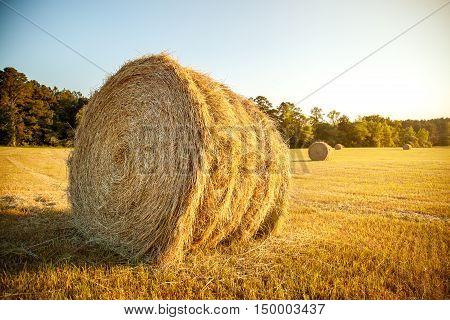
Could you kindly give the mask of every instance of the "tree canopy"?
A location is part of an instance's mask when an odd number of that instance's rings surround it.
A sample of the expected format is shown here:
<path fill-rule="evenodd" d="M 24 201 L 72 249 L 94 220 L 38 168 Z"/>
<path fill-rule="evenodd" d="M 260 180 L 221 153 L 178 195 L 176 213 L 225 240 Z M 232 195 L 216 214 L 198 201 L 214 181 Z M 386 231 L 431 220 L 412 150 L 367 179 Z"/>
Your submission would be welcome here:
<path fill-rule="evenodd" d="M 310 109 L 310 116 L 305 115 L 302 110 L 290 102 L 282 102 L 278 107 L 274 107 L 266 97 L 259 96 L 252 99 L 262 111 L 271 116 L 285 140 L 291 148 L 306 147 L 314 141 L 323 141 L 333 146 L 338 143 L 351 147 L 391 147 L 400 146 L 406 143 L 416 147 L 428 147 L 432 145 L 448 146 L 448 124 L 450 119 L 446 118 L 427 120 L 407 120 L 401 121 L 383 117 L 379 115 L 371 115 L 360 117 L 354 121 L 350 121 L 349 117 L 335 110 L 330 111 L 326 116 L 321 108 L 317 106 Z"/>
<path fill-rule="evenodd" d="M 59 90 L 55 87 L 51 88 L 40 84 L 34 80 L 28 80 L 24 74 L 11 67 L 0 70 L 0 144 L 13 146 L 20 145 L 62 145 L 69 146 L 73 143 L 74 132 L 77 122 L 77 114 L 88 101 L 81 93 L 67 90 Z"/>
<path fill-rule="evenodd" d="M 342 144 L 348 147 L 390 147 L 399 146 L 408 143 L 416 147 L 428 147 L 432 145 L 448 145 L 448 134 L 449 118 L 444 118 L 428 120 L 406 120 L 402 121 L 394 120 L 377 115 L 363 116 L 352 122 L 347 116 L 336 110 L 332 110 L 326 116 L 321 107 L 316 106 L 310 110 L 310 116 L 306 115 L 301 109 L 291 102 L 283 102 L 275 107 L 265 96 L 259 96 L 250 99 L 273 120 L 288 145 L 292 148 L 306 147 L 314 141 L 324 141 L 333 146 L 338 143 Z M 9 66 L 0 71 L 0 145 L 16 146 L 21 145 L 31 145 L 72 146 L 75 130 L 83 114 L 83 106 L 87 104 L 88 99 L 78 92 L 65 89 L 61 90 L 43 85 L 34 80 L 28 80 L 26 75 Z"/>

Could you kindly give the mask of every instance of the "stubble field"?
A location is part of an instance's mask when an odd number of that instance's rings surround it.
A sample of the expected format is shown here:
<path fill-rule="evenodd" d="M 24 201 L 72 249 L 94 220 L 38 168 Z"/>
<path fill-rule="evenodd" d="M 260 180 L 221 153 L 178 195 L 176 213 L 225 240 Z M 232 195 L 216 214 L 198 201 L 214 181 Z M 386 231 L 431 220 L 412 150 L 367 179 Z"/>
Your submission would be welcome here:
<path fill-rule="evenodd" d="M 164 268 L 138 263 L 131 263 L 85 239 L 73 228 L 66 194 L 67 176 L 65 161 L 70 150 L 57 148 L 15 148 L 1 147 L 0 152 L 0 298 L 7 299 L 444 299 L 448 298 L 450 187 L 450 148 L 414 149 L 406 152 L 398 148 L 370 149 L 345 149 L 337 152 L 330 162 L 309 162 L 305 150 L 292 150 L 292 177 L 289 212 L 278 234 L 269 238 L 189 255 L 179 266 Z"/>

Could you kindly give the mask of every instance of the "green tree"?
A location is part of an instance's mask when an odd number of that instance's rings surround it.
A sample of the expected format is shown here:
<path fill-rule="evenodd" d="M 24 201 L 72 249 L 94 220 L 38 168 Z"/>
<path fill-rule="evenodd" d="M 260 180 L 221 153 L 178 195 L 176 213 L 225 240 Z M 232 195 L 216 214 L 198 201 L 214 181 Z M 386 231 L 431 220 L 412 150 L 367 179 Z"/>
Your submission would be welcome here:
<path fill-rule="evenodd" d="M 282 102 L 277 109 L 277 115 L 279 126 L 280 131 L 285 140 L 288 142 L 289 146 L 293 148 L 297 148 L 302 146 L 311 139 L 312 133 L 312 129 L 309 123 L 308 118 L 304 115 L 300 109 L 296 107 L 293 103 L 289 102 Z"/>
<path fill-rule="evenodd" d="M 353 123 L 350 120 L 347 115 L 342 115 L 339 119 L 337 125 L 337 139 L 338 143 L 342 144 L 345 146 L 351 146 L 351 139 Z"/>
<path fill-rule="evenodd" d="M 270 116 L 270 117 L 275 118 L 276 118 L 276 116 L 277 110 L 273 108 L 273 106 L 272 104 L 266 97 L 262 96 L 258 96 L 255 98 L 250 98 L 260 109 L 262 111 Z"/>
<path fill-rule="evenodd" d="M 0 139 L 4 141 L 9 145 L 16 146 L 20 137 L 23 133 L 24 126 L 20 111 L 20 106 L 25 103 L 30 96 L 32 89 L 31 85 L 27 81 L 26 76 L 13 68 L 8 67 L 1 71 L 0 72 L 0 102 L 1 114 L 0 118 L 3 122 L 0 124 L 2 137 Z"/>
<path fill-rule="evenodd" d="M 449 132 L 448 128 L 450 119 L 448 118 L 437 118 L 439 119 L 423 120 L 406 120 L 401 122 L 401 126 L 404 130 L 410 126 L 412 126 L 415 132 L 418 132 L 422 128 L 426 129 L 429 133 L 429 142 L 433 145 L 438 145 L 445 146 L 449 145 Z"/>
<path fill-rule="evenodd" d="M 450 119 L 448 118 L 445 119 L 443 118 L 439 119 L 436 120 L 438 120 L 437 125 L 439 134 L 438 135 L 438 139 L 437 144 L 443 146 L 448 146 L 449 144 L 450 137 L 449 136 L 449 127 Z"/>
<path fill-rule="evenodd" d="M 310 112 L 311 114 L 310 118 L 313 126 L 314 127 L 319 123 L 323 121 L 323 115 L 324 117 L 323 110 L 319 107 L 313 107 Z"/>
<path fill-rule="evenodd" d="M 56 101 L 50 106 L 54 113 L 53 129 L 56 134 L 52 141 L 56 139 L 61 140 L 65 144 L 71 144 L 74 137 L 76 125 L 77 125 L 77 115 L 80 109 L 88 102 L 87 98 L 83 97 L 81 93 L 67 90 L 60 91 L 56 91 L 55 95 Z"/>
<path fill-rule="evenodd" d="M 418 139 L 414 130 L 412 126 L 410 126 L 408 127 L 402 131 L 401 142 L 403 144 L 410 144 L 413 146 L 418 146 Z"/>
<path fill-rule="evenodd" d="M 292 148 L 295 143 L 294 141 L 295 139 L 295 106 L 291 103 L 286 102 L 282 102 L 277 109 L 277 113 L 279 121 L 279 126 L 281 133 L 284 138 Z"/>
<path fill-rule="evenodd" d="M 401 121 L 398 121 L 388 120 L 388 123 L 390 127 L 393 144 L 392 146 L 400 146 L 402 145 L 400 136 L 402 129 Z"/>
<path fill-rule="evenodd" d="M 420 147 L 430 147 L 431 145 L 431 144 L 429 140 L 429 133 L 426 129 L 422 128 L 420 128 L 417 133 L 416 135 L 418 142 L 417 142 Z"/>
<path fill-rule="evenodd" d="M 47 106 L 44 101 L 40 100 L 32 100 L 26 104 L 23 109 L 23 113 L 22 117 L 25 125 L 24 134 L 22 144 L 38 145 L 47 144 L 52 133 L 51 127 L 53 120 L 53 113 Z"/>
<path fill-rule="evenodd" d="M 370 134 L 365 121 L 361 120 L 358 120 L 353 123 L 352 124 L 351 129 L 349 135 L 351 140 L 350 141 L 349 146 L 354 147 L 359 147 L 364 145 L 364 142 L 369 135 Z"/>
<path fill-rule="evenodd" d="M 327 116 L 329 118 L 330 122 L 333 126 L 337 126 L 339 121 L 339 119 L 341 115 L 341 113 L 336 111 L 337 110 L 333 110 L 329 112 Z"/>
<path fill-rule="evenodd" d="M 384 147 L 393 147 L 395 144 L 393 134 L 393 129 L 387 122 L 383 123 L 382 129 L 381 146 Z"/>
<path fill-rule="evenodd" d="M 317 140 L 323 141 L 331 145 L 335 145 L 337 142 L 338 132 L 337 128 L 326 122 L 321 122 L 316 125 L 314 133 L 314 139 Z"/>
<path fill-rule="evenodd" d="M 31 97 L 23 106 L 21 111 L 23 120 L 25 125 L 23 144 L 29 144 L 38 145 L 47 144 L 53 134 L 52 128 L 54 113 L 50 108 L 50 105 L 56 100 L 53 92 L 50 88 L 40 84 L 36 81 L 30 81 L 33 91 Z"/>

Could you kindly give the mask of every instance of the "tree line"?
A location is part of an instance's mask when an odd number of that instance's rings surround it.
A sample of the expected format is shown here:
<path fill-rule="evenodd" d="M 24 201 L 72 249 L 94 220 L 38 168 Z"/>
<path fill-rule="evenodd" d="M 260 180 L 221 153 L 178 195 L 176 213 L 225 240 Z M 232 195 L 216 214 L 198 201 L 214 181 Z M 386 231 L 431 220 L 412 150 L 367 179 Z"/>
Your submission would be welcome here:
<path fill-rule="evenodd" d="M 406 143 L 410 144 L 415 147 L 429 147 L 433 145 L 447 146 L 449 140 L 448 131 L 450 118 L 443 118 L 428 120 L 393 120 L 377 115 L 362 116 L 353 121 L 347 116 L 335 110 L 330 111 L 327 115 L 320 107 L 315 107 L 310 110 L 310 116 L 306 115 L 301 109 L 291 102 L 282 102 L 278 107 L 274 107 L 268 99 L 262 96 L 250 99 L 257 104 L 259 108 L 273 119 L 282 135 L 291 148 L 305 147 L 314 141 L 323 141 L 333 146 L 338 143 L 348 147 L 392 147 L 401 146 Z"/>
<path fill-rule="evenodd" d="M 65 90 L 59 90 L 55 87 L 51 88 L 41 84 L 34 80 L 28 80 L 25 74 L 18 72 L 15 68 L 8 67 L 0 72 L 0 145 L 18 146 L 35 145 L 66 146 L 72 146 L 78 116 L 82 115 L 80 111 L 89 100 L 79 92 Z"/>
<path fill-rule="evenodd" d="M 274 107 L 266 97 L 260 96 L 252 99 L 260 109 L 273 119 L 283 137 L 291 148 L 305 147 L 314 141 L 324 141 L 333 146 L 337 143 L 350 147 L 389 147 L 400 146 L 405 143 L 418 147 L 427 147 L 433 145 L 448 146 L 448 128 L 449 118 L 444 118 L 428 120 L 407 120 L 403 121 L 393 120 L 376 115 L 364 116 L 352 121 L 346 116 L 335 110 L 325 115 L 322 109 L 316 106 L 312 109 L 309 116 L 303 113 L 301 109 L 289 102 L 282 102 L 278 107 Z M 72 146 L 76 127 L 82 115 L 83 108 L 90 100 L 79 92 L 49 87 L 41 84 L 34 80 L 28 80 L 26 75 L 9 66 L 0 71 L 0 145 L 20 146 L 33 145 Z"/>

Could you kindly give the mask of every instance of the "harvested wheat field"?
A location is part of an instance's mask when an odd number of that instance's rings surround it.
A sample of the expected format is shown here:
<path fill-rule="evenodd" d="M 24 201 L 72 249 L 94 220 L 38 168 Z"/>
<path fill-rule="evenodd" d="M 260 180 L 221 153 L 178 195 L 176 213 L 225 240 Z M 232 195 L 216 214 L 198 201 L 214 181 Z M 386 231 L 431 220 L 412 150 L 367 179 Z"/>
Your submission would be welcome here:
<path fill-rule="evenodd" d="M 70 150 L 59 148 L 17 148 L 1 147 L 0 155 L 0 297 L 8 299 L 308 299 L 445 299 L 447 295 L 450 200 L 450 148 L 415 148 L 405 153 L 401 148 L 359 149 L 348 148 L 335 154 L 332 161 L 310 161 L 306 150 L 290 150 L 292 179 L 290 187 L 288 214 L 278 233 L 265 239 L 255 239 L 243 244 L 218 247 L 188 254 L 183 262 L 171 267 L 153 266 L 143 262 L 128 262 L 113 251 L 102 248 L 82 235 L 73 225 L 66 192 L 68 184 L 65 162 Z"/>

